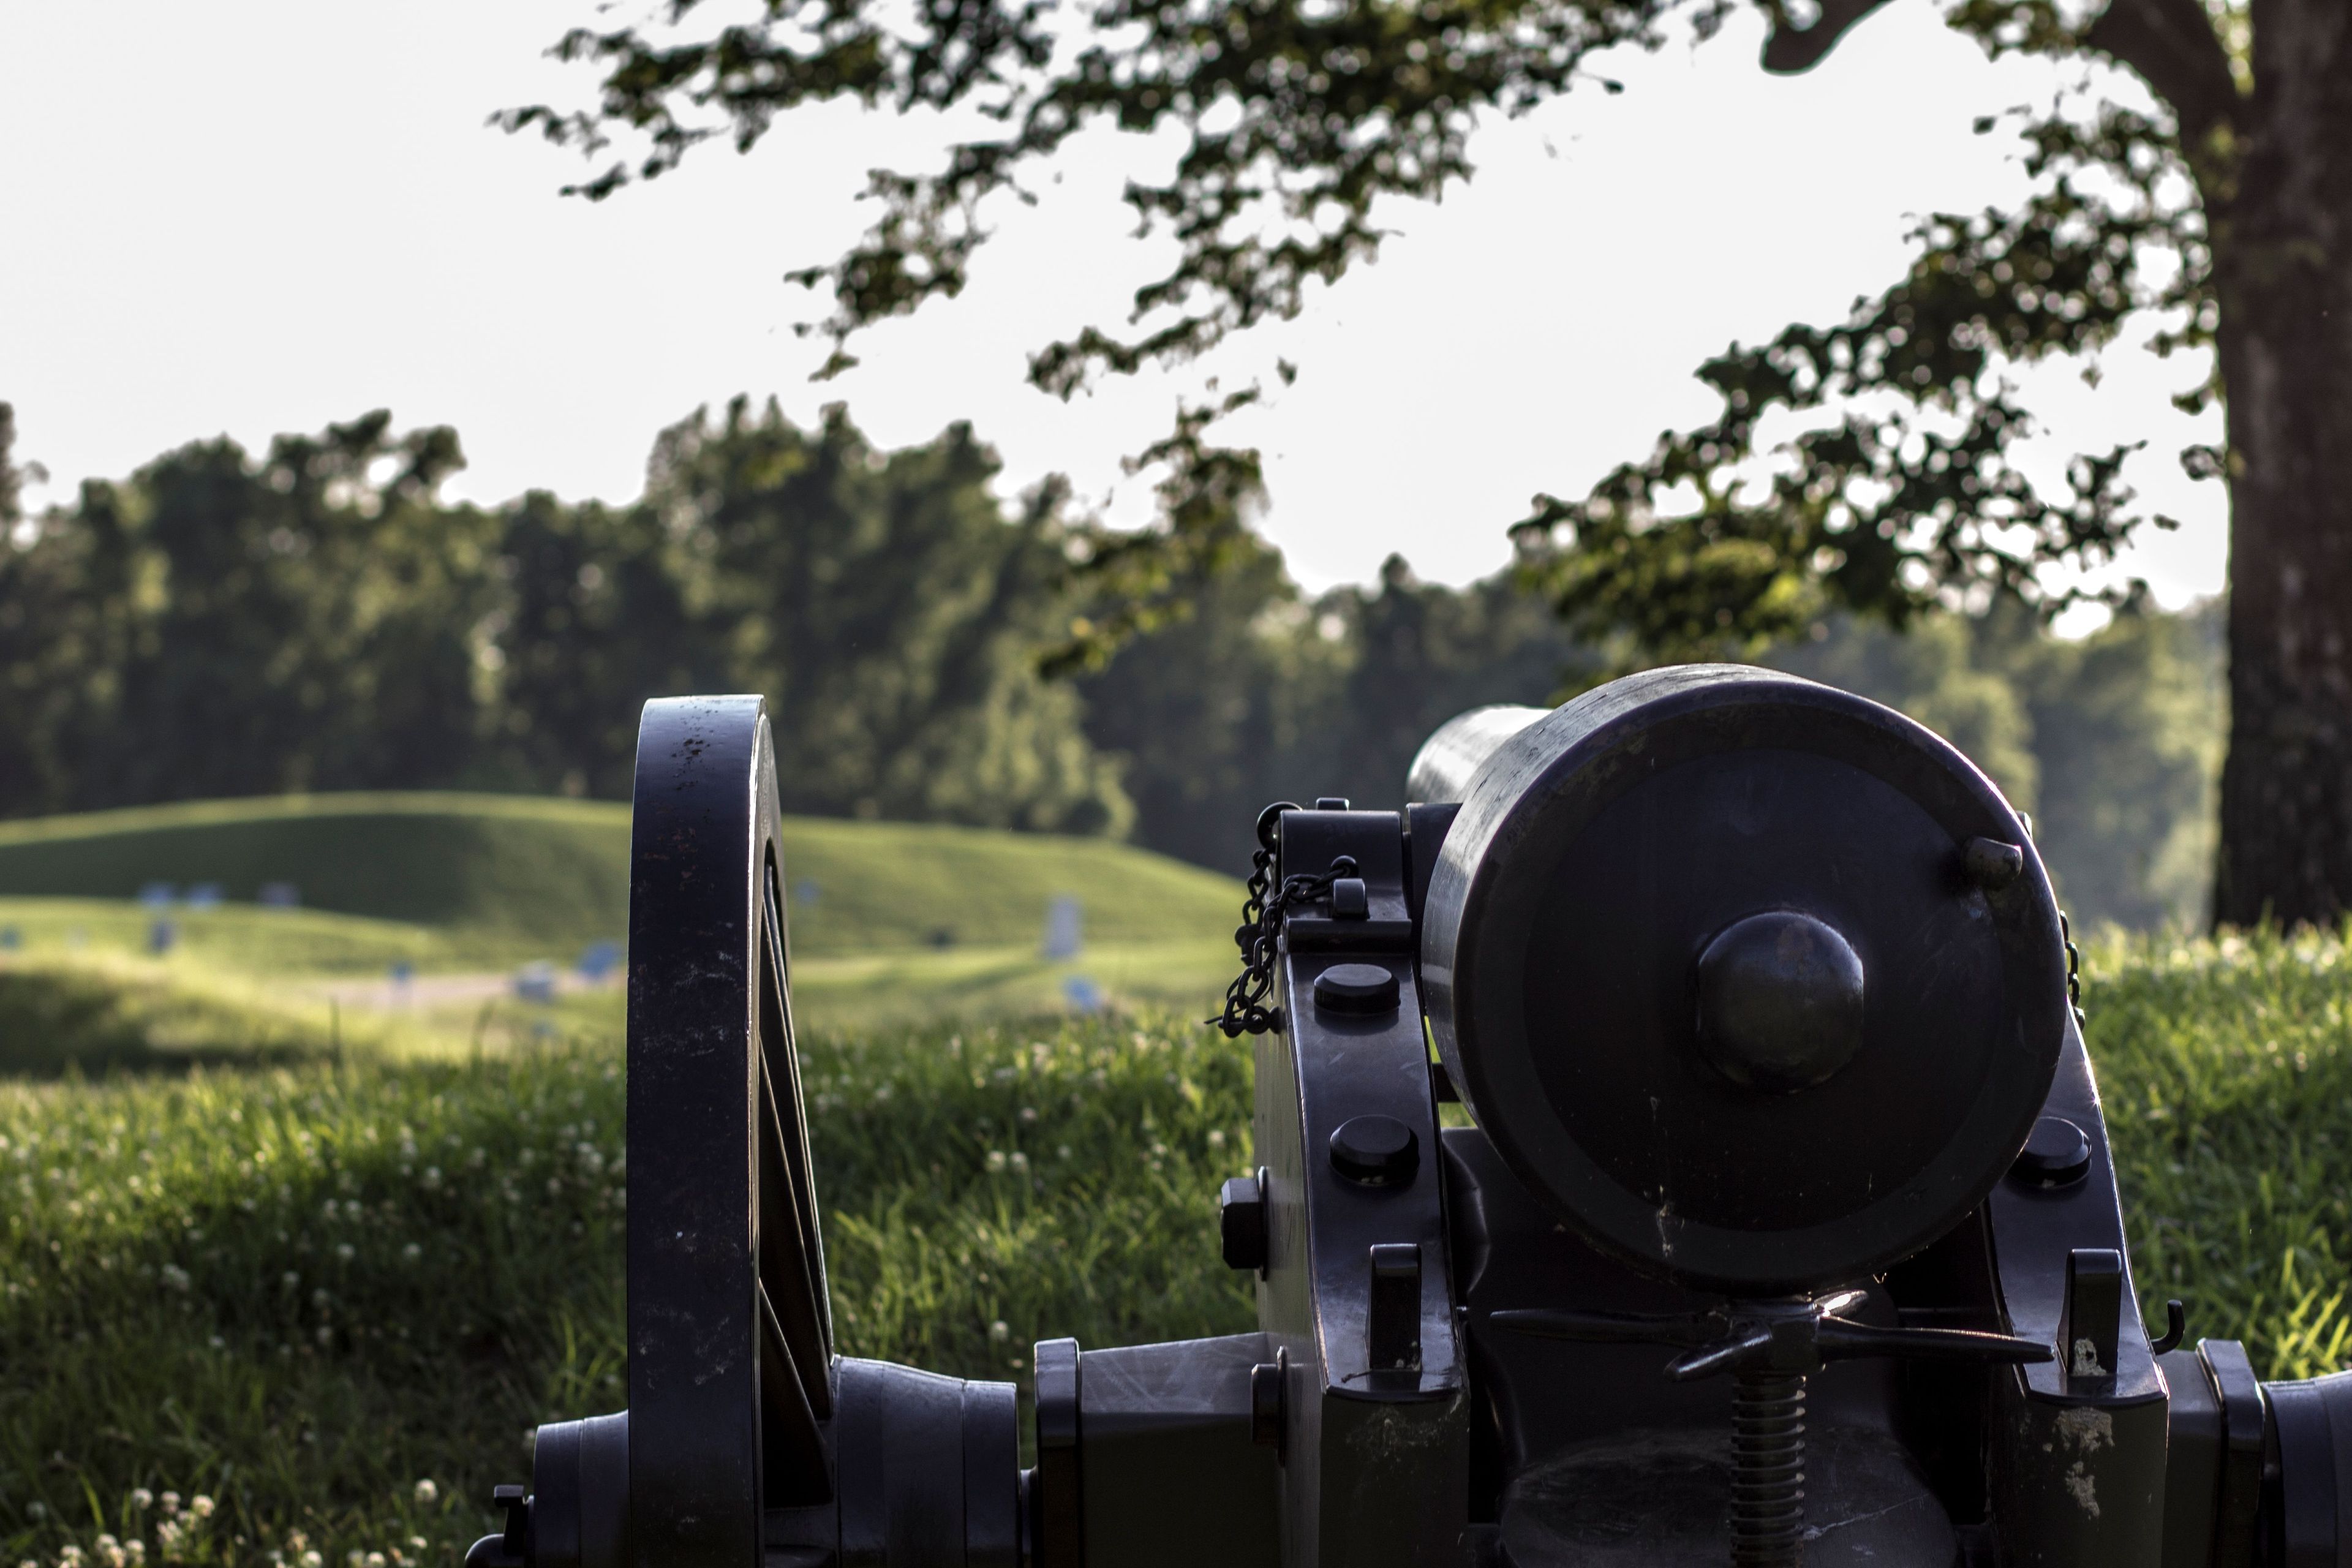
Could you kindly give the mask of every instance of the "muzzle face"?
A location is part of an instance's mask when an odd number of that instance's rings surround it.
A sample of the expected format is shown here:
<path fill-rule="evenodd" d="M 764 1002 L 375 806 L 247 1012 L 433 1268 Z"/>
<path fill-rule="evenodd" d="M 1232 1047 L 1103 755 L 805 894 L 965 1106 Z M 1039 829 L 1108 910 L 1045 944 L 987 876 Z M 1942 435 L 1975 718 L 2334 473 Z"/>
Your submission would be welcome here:
<path fill-rule="evenodd" d="M 1869 1273 L 1925 1246 L 1977 1205 L 2017 1154 L 2050 1088 L 2066 1018 L 2063 947 L 2053 897 L 2021 822 L 1990 782 L 1945 742 L 1898 713 L 1835 689 L 1742 666 L 1657 670 L 1601 688 L 1505 737 L 1469 777 L 1425 902 L 1421 963 L 1437 1047 L 1475 1117 L 1520 1177 L 1588 1237 L 1640 1268 L 1692 1285 L 1736 1293 L 1814 1289 Z"/>

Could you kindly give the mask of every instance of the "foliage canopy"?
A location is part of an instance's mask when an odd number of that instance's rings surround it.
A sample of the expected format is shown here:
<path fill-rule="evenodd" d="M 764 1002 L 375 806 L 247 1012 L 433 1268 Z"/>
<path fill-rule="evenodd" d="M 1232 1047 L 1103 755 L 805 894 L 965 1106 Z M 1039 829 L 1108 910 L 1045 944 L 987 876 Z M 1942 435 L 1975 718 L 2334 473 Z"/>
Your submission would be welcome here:
<path fill-rule="evenodd" d="M 2020 135 L 2033 194 L 2014 210 L 1927 216 L 1908 275 L 1833 327 L 1793 326 L 1762 347 L 1734 346 L 1698 373 L 1723 399 L 1723 415 L 1612 472 L 1581 501 L 1542 496 L 1515 531 L 1527 569 L 1582 637 L 1617 640 L 1633 660 L 1755 650 L 1843 609 L 1903 626 L 1928 605 L 2009 597 L 2055 608 L 2085 590 L 2045 585 L 2043 567 L 2106 562 L 2139 521 L 2118 475 L 2130 447 L 2076 458 L 2062 494 L 2045 494 L 2011 459 L 2032 424 L 2003 368 L 2064 354 L 2095 362 L 2137 311 L 2169 311 L 2159 352 L 2210 343 L 2215 324 L 2204 221 L 2192 180 L 2226 162 L 2227 111 L 2239 90 L 2200 0 L 2116 0 L 2091 21 L 2052 0 L 1945 0 L 1946 20 L 1989 52 L 2127 64 L 2162 95 L 2154 109 L 2116 101 L 2114 79 L 2090 74 L 2044 109 L 1983 120 Z M 1135 291 L 1129 319 L 1040 347 L 1030 363 L 1034 384 L 1066 397 L 1098 374 L 1190 361 L 1255 323 L 1297 314 L 1311 280 L 1333 281 L 1378 253 L 1381 200 L 1432 199 L 1472 173 L 1468 143 L 1484 116 L 1521 113 L 1585 81 L 1617 89 L 1587 63 L 1612 47 L 1657 48 L 1679 27 L 1711 39 L 1738 7 L 1733 0 L 1101 0 L 1073 17 L 1037 0 L 931 0 L 906 26 L 877 0 L 765 0 L 751 21 L 704 26 L 699 0 L 670 0 L 656 26 L 570 31 L 554 52 L 602 73 L 594 109 L 569 113 L 538 104 L 499 117 L 603 162 L 575 191 L 594 200 L 667 172 L 706 140 L 751 149 L 793 107 L 836 98 L 899 110 L 976 110 L 985 132 L 953 143 L 937 168 L 872 174 L 881 217 L 846 255 L 792 276 L 830 292 L 828 373 L 846 367 L 857 331 L 963 288 L 989 197 L 1011 192 L 1085 127 L 1180 128 L 1185 144 L 1171 175 L 1128 185 L 1140 232 L 1176 239 L 1175 265 Z M 1209 447 L 1203 430 L 1231 399 L 1186 411 L 1170 460 L 1163 529 L 1122 563 L 1149 549 L 1183 570 L 1207 556 L 1229 564 L 1234 486 L 1205 503 L 1193 494 Z M 1757 0 L 1770 25 L 1766 69 L 1805 70 L 1882 0 Z M 1173 606 L 1154 603 L 1140 615 L 1081 629 L 1062 662 L 1098 661 L 1120 636 L 1161 621 Z M 2226 35 L 2243 58 L 2243 7 L 2213 0 Z M 1785 414 L 1801 428 L 1778 446 L 1769 433 Z M 2191 467 L 2218 472 L 2219 454 L 2198 452 Z"/>

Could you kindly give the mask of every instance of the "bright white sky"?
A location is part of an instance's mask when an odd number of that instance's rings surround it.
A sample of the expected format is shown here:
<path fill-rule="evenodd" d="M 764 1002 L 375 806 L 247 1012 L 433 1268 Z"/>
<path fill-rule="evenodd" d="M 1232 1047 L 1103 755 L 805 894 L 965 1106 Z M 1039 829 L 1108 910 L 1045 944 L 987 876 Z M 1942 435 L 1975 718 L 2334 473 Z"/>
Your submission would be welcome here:
<path fill-rule="evenodd" d="M 567 25 L 599 19 L 589 0 L 265 0 L 6 3 L 0 24 L 0 396 L 17 405 L 21 456 L 47 465 L 53 500 L 86 476 L 119 476 L 179 443 L 225 431 L 248 446 L 388 405 L 400 425 L 454 424 L 471 462 L 453 492 L 489 503 L 533 488 L 618 500 L 635 495 L 654 432 L 703 404 L 772 394 L 799 420 L 837 398 L 880 444 L 917 442 L 961 416 L 1001 449 L 1012 488 L 1058 469 L 1118 521 L 1150 515 L 1144 482 L 1121 480 L 1118 458 L 1159 436 L 1201 371 L 1116 383 L 1066 405 L 1025 386 L 1024 353 L 1091 322 L 1117 325 L 1129 290 L 1165 266 L 1167 252 L 1134 243 L 1117 191 L 1130 170 L 1165 167 L 1172 144 L 1098 133 L 1066 154 L 1033 208 L 1004 202 L 966 294 L 854 343 L 865 364 L 824 386 L 806 380 L 824 350 L 790 331 L 821 304 L 781 274 L 835 257 L 868 219 L 854 198 L 870 164 L 919 161 L 940 128 L 827 108 L 785 121 L 750 158 L 707 146 L 676 174 L 595 206 L 555 193 L 584 171 L 571 154 L 484 128 L 490 110 L 528 100 L 582 101 L 592 77 L 541 58 Z M 1758 342 L 1793 319 L 1828 320 L 1899 275 L 1907 214 L 1978 207 L 2021 185 L 2006 138 L 1971 135 L 1971 117 L 2048 94 L 2056 79 L 2032 64 L 1990 65 L 1922 0 L 1903 0 L 1864 26 L 1811 76 L 1776 80 L 1755 66 L 1761 25 L 1745 12 L 1716 44 L 1607 61 L 1627 92 L 1588 90 L 1479 136 L 1479 178 L 1438 206 L 1398 205 L 1382 258 L 1212 369 L 1244 382 L 1285 354 L 1303 374 L 1233 431 L 1267 454 L 1271 535 L 1309 587 L 1369 579 L 1393 550 L 1428 578 L 1463 583 L 1506 561 L 1505 529 L 1538 489 L 1575 495 L 1658 433 L 1715 412 L 1689 371 L 1734 338 Z M 2067 452 L 2145 438 L 2129 475 L 2152 508 L 2184 520 L 2126 560 L 2171 605 L 2220 588 L 2225 559 L 2222 493 L 2182 478 L 2174 454 L 2217 431 L 2168 407 L 2197 366 L 2118 352 L 2095 392 L 2064 369 L 2033 378 L 2050 479 Z"/>

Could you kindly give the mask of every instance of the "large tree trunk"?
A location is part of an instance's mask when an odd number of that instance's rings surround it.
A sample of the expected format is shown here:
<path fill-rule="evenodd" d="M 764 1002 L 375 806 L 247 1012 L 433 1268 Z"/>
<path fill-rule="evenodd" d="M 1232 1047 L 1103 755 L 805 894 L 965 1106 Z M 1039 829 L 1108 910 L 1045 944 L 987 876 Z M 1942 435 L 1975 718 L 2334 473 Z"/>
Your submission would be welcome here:
<path fill-rule="evenodd" d="M 2231 509 L 2229 639 L 2231 725 L 2223 776 L 2214 913 L 2218 924 L 2335 922 L 2352 910 L 2352 5 L 2346 0 L 2254 0 L 2255 93 L 2239 118 L 2245 130 L 2233 192 L 2207 191 L 2221 311 L 2221 364 L 2226 386 Z"/>

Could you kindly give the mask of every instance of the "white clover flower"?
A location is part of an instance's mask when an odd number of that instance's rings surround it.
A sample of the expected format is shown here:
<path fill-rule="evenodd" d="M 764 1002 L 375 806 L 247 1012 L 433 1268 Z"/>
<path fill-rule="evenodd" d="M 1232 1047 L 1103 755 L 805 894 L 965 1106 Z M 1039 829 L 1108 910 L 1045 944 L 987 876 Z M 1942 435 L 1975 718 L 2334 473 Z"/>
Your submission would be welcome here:
<path fill-rule="evenodd" d="M 143 1540 L 134 1538 L 124 1544 L 124 1551 L 127 1560 L 133 1564 L 143 1563 L 146 1552 L 146 1545 Z"/>
<path fill-rule="evenodd" d="M 37 1521 L 46 1519 L 48 1511 L 45 1503 L 37 1500 L 34 1500 L 26 1504 L 24 1510 L 27 1518 Z"/>
<path fill-rule="evenodd" d="M 1212 1129 L 1207 1135 L 1207 1142 L 1210 1147 L 1222 1149 L 1226 1142 L 1226 1136 L 1223 1129 Z"/>
<path fill-rule="evenodd" d="M 1024 1152 L 1014 1151 L 1009 1156 L 1009 1163 L 1014 1171 L 1025 1171 L 1030 1163 Z"/>
<path fill-rule="evenodd" d="M 1009 1340 L 1009 1325 L 1004 1321 L 1000 1320 L 990 1322 L 988 1332 L 992 1342 L 1003 1343 Z"/>
<path fill-rule="evenodd" d="M 362 1551 L 355 1549 L 347 1552 L 346 1562 L 350 1568 L 364 1568 L 366 1554 Z"/>
<path fill-rule="evenodd" d="M 355 1248 L 351 1243 L 338 1244 L 335 1250 L 339 1260 L 348 1263 L 355 1258 Z"/>
<path fill-rule="evenodd" d="M 199 1494 L 193 1498 L 190 1504 L 191 1510 L 197 1519 L 206 1519 L 212 1516 L 215 1509 L 215 1500 L 208 1495 Z"/>
<path fill-rule="evenodd" d="M 1023 1107 L 1019 1113 L 1019 1120 L 1025 1124 L 1034 1124 L 1038 1119 L 1038 1113 L 1034 1107 Z"/>
<path fill-rule="evenodd" d="M 414 1499 L 418 1505 L 430 1505 L 437 1500 L 438 1491 L 436 1483 L 432 1479 L 423 1479 L 416 1482 L 414 1489 Z"/>
<path fill-rule="evenodd" d="M 427 1166 L 423 1173 L 422 1184 L 429 1189 L 437 1189 L 441 1182 L 441 1172 L 437 1166 Z"/>
<path fill-rule="evenodd" d="M 386 1557 L 381 1551 L 368 1552 L 363 1560 L 367 1568 L 386 1568 Z"/>
<path fill-rule="evenodd" d="M 408 1539 L 407 1544 L 411 1550 L 421 1552 L 428 1549 L 429 1542 L 423 1536 L 413 1536 Z"/>
<path fill-rule="evenodd" d="M 1007 1155 L 1003 1151 L 992 1150 L 987 1152 L 985 1162 L 986 1169 L 992 1173 L 1002 1173 L 1007 1166 Z"/>
<path fill-rule="evenodd" d="M 301 1568 L 323 1568 L 323 1556 L 314 1549 L 303 1551 L 299 1560 Z"/>
<path fill-rule="evenodd" d="M 322 1309 L 328 1306 L 331 1300 L 331 1294 L 325 1288 L 321 1287 L 314 1289 L 311 1298 L 313 1305 Z"/>
<path fill-rule="evenodd" d="M 154 1494 L 146 1488 L 134 1488 L 128 1497 L 132 1508 L 142 1510 L 152 1506 L 155 1500 Z"/>
<path fill-rule="evenodd" d="M 316 1341 L 321 1347 L 331 1346 L 335 1331 L 331 1326 L 321 1325 L 316 1331 Z"/>
<path fill-rule="evenodd" d="M 289 1270 L 281 1275 L 281 1284 L 283 1288 L 290 1289 L 299 1286 L 299 1277 L 297 1272 Z"/>
<path fill-rule="evenodd" d="M 413 1242 L 404 1245 L 401 1255 L 404 1261 L 413 1264 L 420 1260 L 422 1256 L 422 1248 L 418 1243 Z"/>

